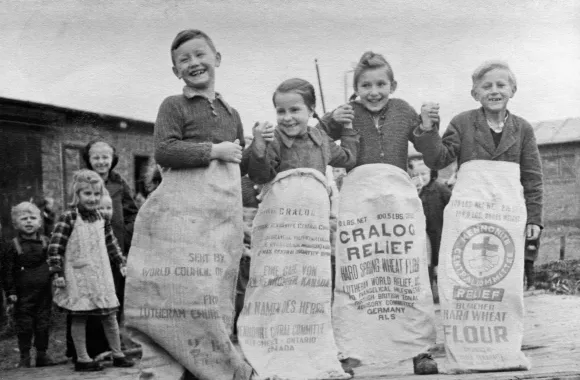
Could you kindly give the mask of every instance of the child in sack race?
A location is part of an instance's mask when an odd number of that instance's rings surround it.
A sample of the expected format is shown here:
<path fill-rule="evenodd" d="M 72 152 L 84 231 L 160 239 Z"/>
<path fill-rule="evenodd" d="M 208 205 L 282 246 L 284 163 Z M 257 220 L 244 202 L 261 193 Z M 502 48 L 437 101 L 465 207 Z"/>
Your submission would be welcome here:
<path fill-rule="evenodd" d="M 42 215 L 40 209 L 34 204 L 30 202 L 22 202 L 12 208 L 11 214 L 14 227 L 16 231 L 16 237 L 7 244 L 3 265 L 3 281 L 8 301 L 14 304 L 14 317 L 20 353 L 19 367 L 31 367 L 31 361 L 30 351 L 33 339 L 36 350 L 36 367 L 55 365 L 54 361 L 47 353 L 51 320 L 52 299 L 50 273 L 47 258 L 48 239 L 43 233 Z"/>
<path fill-rule="evenodd" d="M 203 380 L 228 378 L 246 380 L 252 376 L 252 369 L 230 340 L 233 331 L 235 286 L 240 261 L 243 251 L 243 235 L 241 177 L 245 171 L 240 165 L 244 143 L 243 127 L 238 112 L 215 90 L 216 70 L 221 64 L 222 58 L 211 38 L 201 30 L 189 29 L 178 33 L 170 47 L 173 75 L 185 84 L 181 94 L 167 97 L 160 106 L 154 130 L 156 163 L 161 167 L 163 180 L 141 207 L 137 217 L 128 264 L 125 313 L 127 331 L 142 345 L 143 355 L 140 365 L 141 376 L 151 379 L 174 379 L 194 377 Z M 158 270 L 168 271 L 165 276 L 147 275 Z M 156 318 L 159 314 L 171 312 L 171 319 Z"/>
<path fill-rule="evenodd" d="M 278 126 L 274 128 L 270 123 L 258 123 L 253 129 L 254 139 L 249 149 L 249 176 L 254 182 L 266 185 L 262 191 L 262 202 L 254 220 L 252 238 L 252 263 L 243 311 L 238 321 L 239 341 L 245 355 L 260 376 L 265 378 L 308 379 L 350 378 L 348 374 L 343 371 L 337 359 L 337 351 L 332 332 L 330 312 L 331 302 L 330 229 L 330 199 L 325 175 L 327 165 L 348 168 L 354 166 L 359 136 L 351 129 L 344 129 L 340 146 L 331 141 L 324 132 L 307 125 L 311 117 L 316 117 L 314 87 L 305 80 L 294 78 L 285 81 L 277 87 L 273 95 L 273 103 L 276 110 Z M 286 333 L 279 329 L 285 326 L 297 330 L 305 326 L 315 326 L 318 331 L 304 331 L 302 338 L 283 338 Z M 271 336 L 276 342 L 265 337 L 252 339 L 254 325 L 267 331 L 279 331 Z M 258 305 L 276 305 L 285 305 L 272 315 Z M 284 237 L 278 240 L 272 236 Z"/>
<path fill-rule="evenodd" d="M 413 132 L 419 124 L 430 126 L 439 122 L 438 109 L 430 104 L 423 104 L 420 115 L 404 100 L 390 97 L 398 87 L 392 67 L 383 55 L 368 51 L 362 55 L 355 69 L 353 82 L 354 92 L 350 102 L 341 106 L 324 116 L 319 128 L 324 129 L 332 139 L 337 139 L 344 128 L 350 125 L 360 136 L 360 145 L 357 153 L 355 169 L 344 178 L 339 207 L 339 226 L 337 248 L 337 275 L 333 319 L 342 362 L 345 367 L 390 365 L 416 355 L 414 362 L 415 374 L 437 373 L 437 363 L 424 351 L 425 347 L 435 343 L 435 332 L 433 317 L 431 294 L 426 296 L 428 279 L 426 264 L 420 266 L 421 277 L 425 275 L 425 290 L 418 294 L 420 307 L 407 308 L 414 316 L 406 315 L 393 319 L 392 315 L 386 315 L 392 322 L 367 321 L 364 329 L 377 339 L 373 342 L 358 339 L 360 326 L 355 315 L 368 319 L 367 310 L 354 307 L 352 298 L 359 294 L 348 294 L 342 289 L 357 285 L 352 276 L 339 276 L 340 271 L 350 269 L 351 257 L 346 254 L 358 248 L 353 238 L 345 239 L 341 244 L 342 236 L 347 236 L 354 227 L 345 227 L 345 221 L 351 219 L 374 220 L 377 214 L 390 215 L 404 205 L 419 219 L 424 220 L 419 198 L 410 190 L 412 186 L 407 171 L 408 145 L 411 141 L 419 151 Z M 402 317 L 410 321 L 424 321 L 422 328 L 409 327 L 409 323 L 398 322 Z M 396 182 L 398 187 L 391 192 L 382 180 Z M 414 240 L 421 246 L 423 237 L 415 236 Z M 404 330 L 407 338 L 393 338 L 397 334 L 403 334 Z M 384 275 L 375 274 L 380 282 L 384 280 Z M 370 333 L 373 329 L 380 329 L 382 334 Z M 353 179 L 351 174 L 365 172 Z M 373 209 L 372 202 L 378 202 L 375 206 L 384 209 Z M 349 211 L 344 211 L 347 204 L 351 205 Z M 393 297 L 403 297 L 395 291 Z M 375 250 L 375 255 L 385 251 Z"/>
<path fill-rule="evenodd" d="M 525 239 L 538 240 L 542 227 L 543 177 L 539 152 L 532 127 L 526 120 L 508 111 L 507 104 L 517 91 L 516 78 L 507 63 L 500 61 L 488 61 L 479 66 L 472 75 L 471 97 L 482 104 L 480 108 L 461 113 L 453 118 L 442 138 L 435 127 L 421 126 L 415 132 L 416 143 L 423 153 L 425 163 L 433 170 L 441 169 L 457 159 L 459 168 L 457 179 L 450 202 L 445 211 L 445 220 L 441 244 L 440 273 L 442 277 L 439 287 L 442 313 L 456 309 L 458 303 L 482 303 L 487 290 L 502 291 L 494 300 L 495 310 L 504 316 L 501 323 L 488 323 L 487 328 L 502 332 L 499 338 L 481 327 L 476 344 L 486 347 L 490 359 L 470 360 L 471 354 L 456 356 L 456 352 L 464 353 L 469 348 L 461 336 L 457 337 L 451 331 L 463 331 L 474 327 L 450 321 L 444 329 L 448 371 L 454 372 L 475 371 L 520 370 L 530 369 L 530 362 L 521 351 L 523 332 L 523 284 Z M 462 295 L 466 288 L 480 295 L 467 300 Z M 481 206 L 486 208 L 487 212 L 481 212 Z"/>
<path fill-rule="evenodd" d="M 86 324 L 88 316 L 93 315 L 100 316 L 113 358 L 113 367 L 130 367 L 135 364 L 125 356 L 121 350 L 119 327 L 115 316 L 119 306 L 119 301 L 116 296 L 111 264 L 119 265 L 122 275 L 126 273 L 125 260 L 114 236 L 110 222 L 105 220 L 99 212 L 101 198 L 107 191 L 101 177 L 95 172 L 84 169 L 74 173 L 72 188 L 73 192 L 72 209 L 62 214 L 56 223 L 48 250 L 50 271 L 53 275 L 54 295 L 53 299 L 55 304 L 72 315 L 71 333 L 77 356 L 75 371 L 96 371 L 103 370 L 103 366 L 89 357 L 86 346 Z"/>

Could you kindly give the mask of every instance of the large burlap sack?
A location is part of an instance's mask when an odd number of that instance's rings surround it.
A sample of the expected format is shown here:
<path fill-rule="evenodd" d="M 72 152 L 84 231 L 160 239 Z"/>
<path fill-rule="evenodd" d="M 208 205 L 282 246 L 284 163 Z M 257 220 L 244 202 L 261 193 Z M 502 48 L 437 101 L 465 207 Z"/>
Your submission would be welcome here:
<path fill-rule="evenodd" d="M 439 293 L 441 305 L 441 315 L 447 357 L 445 370 L 449 372 L 515 370 L 530 369 L 530 363 L 521 351 L 524 323 L 523 293 L 524 231 L 526 220 L 526 210 L 520 178 L 519 165 L 514 163 L 476 160 L 465 163 L 460 168 L 450 202 L 445 209 L 439 267 Z"/>
<path fill-rule="evenodd" d="M 351 377 L 344 372 L 338 360 L 331 324 L 331 272 L 329 234 L 329 200 L 325 177 L 314 169 L 293 169 L 279 174 L 267 188 L 253 225 L 252 248 L 252 261 L 243 310 L 238 321 L 238 337 L 245 356 L 261 378 L 274 377 L 286 379 L 347 379 Z"/>
<path fill-rule="evenodd" d="M 369 164 L 355 168 L 344 180 L 340 198 L 336 266 L 336 286 L 334 295 L 333 320 L 336 341 L 342 356 L 359 361 L 364 368 L 355 369 L 355 374 L 394 373 L 395 369 L 404 373 L 413 373 L 412 357 L 425 351 L 435 343 L 434 310 L 427 268 L 425 219 L 421 202 L 415 188 L 406 172 L 394 166 L 385 164 Z"/>
<path fill-rule="evenodd" d="M 162 183 L 141 208 L 137 217 L 132 245 L 129 256 L 125 298 L 126 327 L 143 347 L 141 379 L 179 379 L 185 368 L 199 379 L 249 379 L 251 368 L 230 341 L 233 326 L 235 286 L 239 264 L 243 249 L 242 211 L 239 166 L 213 160 L 207 168 L 164 171 Z"/>

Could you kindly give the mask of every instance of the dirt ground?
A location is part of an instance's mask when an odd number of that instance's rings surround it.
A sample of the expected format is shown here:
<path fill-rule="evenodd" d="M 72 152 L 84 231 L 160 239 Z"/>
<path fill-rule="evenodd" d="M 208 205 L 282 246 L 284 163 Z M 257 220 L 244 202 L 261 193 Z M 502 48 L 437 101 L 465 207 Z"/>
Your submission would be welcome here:
<path fill-rule="evenodd" d="M 433 375 L 427 376 L 405 375 L 357 376 L 354 378 L 371 380 L 384 379 L 393 379 L 418 380 L 422 379 L 445 380 L 496 380 L 519 379 L 580 379 L 580 308 L 580 297 L 576 295 L 557 295 L 540 290 L 527 293 L 525 299 L 526 317 L 523 350 L 532 362 L 532 370 L 523 372 L 502 372 L 461 375 Z M 89 380 L 137 380 L 138 368 L 123 369 L 113 368 L 108 364 L 104 364 L 109 367 L 100 373 L 75 374 L 71 363 L 48 368 L 12 369 L 0 370 L 0 379 L 5 380 L 31 379 L 62 380 L 74 380 L 78 379 Z M 432 354 L 442 369 L 444 362 L 441 327 L 438 322 L 438 344 Z M 13 365 L 17 357 L 14 353 L 15 339 L 1 341 L 1 353 L 8 352 L 10 357 L 9 362 Z M 56 329 L 54 336 L 55 341 L 63 340 L 64 335 L 62 329 Z M 11 365 L 4 365 L 4 369 Z"/>

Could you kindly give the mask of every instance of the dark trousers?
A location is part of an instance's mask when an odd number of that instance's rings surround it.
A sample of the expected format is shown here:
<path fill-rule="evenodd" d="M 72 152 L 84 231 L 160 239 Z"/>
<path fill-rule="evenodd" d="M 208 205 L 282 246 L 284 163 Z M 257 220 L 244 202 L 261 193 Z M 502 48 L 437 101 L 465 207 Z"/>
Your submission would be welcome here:
<path fill-rule="evenodd" d="M 235 309 L 235 313 L 233 331 L 234 329 L 234 335 L 237 335 L 237 321 L 241 312 L 243 308 L 246 288 L 249 280 L 251 259 L 247 256 L 243 256 L 240 261 L 238 277 L 236 286 Z"/>
<path fill-rule="evenodd" d="M 51 287 L 47 270 L 43 271 L 44 268 L 38 268 L 24 271 L 20 273 L 18 278 L 17 295 L 18 299 L 15 305 L 14 312 L 14 318 L 19 347 L 22 356 L 25 357 L 29 355 L 29 351 L 34 339 L 34 346 L 38 352 L 46 352 L 49 344 L 49 331 L 51 322 L 52 306 L 52 302 Z"/>
<path fill-rule="evenodd" d="M 525 260 L 524 267 L 524 280 L 526 281 L 527 287 L 533 286 L 534 284 L 534 267 L 533 269 L 534 261 L 532 260 Z"/>

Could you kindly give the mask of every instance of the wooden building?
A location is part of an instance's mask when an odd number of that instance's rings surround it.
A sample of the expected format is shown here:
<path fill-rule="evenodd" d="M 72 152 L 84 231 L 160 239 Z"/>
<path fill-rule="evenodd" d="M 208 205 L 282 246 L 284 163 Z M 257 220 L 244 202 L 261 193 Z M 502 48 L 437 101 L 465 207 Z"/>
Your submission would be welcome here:
<path fill-rule="evenodd" d="M 115 147 L 120 157 L 119 162 L 115 170 L 123 176 L 134 190 L 138 191 L 142 190 L 142 175 L 153 153 L 153 123 L 149 122 L 37 103 L 0 97 L 0 217 L 3 235 L 8 238 L 12 236 L 12 225 L 10 215 L 11 207 L 20 202 L 28 200 L 35 195 L 44 195 L 54 199 L 57 214 L 61 212 L 70 199 L 69 189 L 73 172 L 84 166 L 79 152 L 89 142 L 95 139 L 103 139 Z"/>

